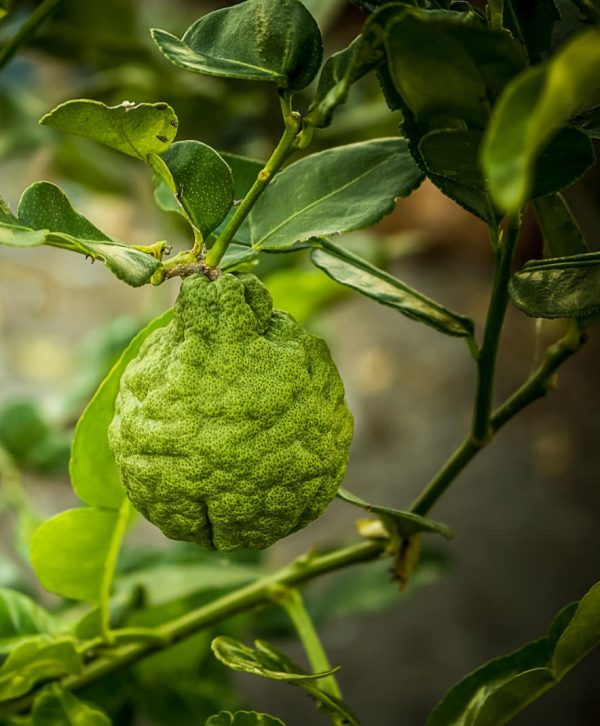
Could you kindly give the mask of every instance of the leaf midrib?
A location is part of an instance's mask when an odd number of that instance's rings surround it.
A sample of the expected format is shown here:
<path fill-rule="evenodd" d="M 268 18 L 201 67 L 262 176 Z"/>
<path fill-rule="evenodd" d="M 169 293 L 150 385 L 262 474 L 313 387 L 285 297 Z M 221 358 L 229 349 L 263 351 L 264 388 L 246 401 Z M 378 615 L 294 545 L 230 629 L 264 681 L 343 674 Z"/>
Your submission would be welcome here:
<path fill-rule="evenodd" d="M 391 159 L 400 155 L 396 153 L 382 160 L 365 172 L 354 178 L 342 186 L 321 197 L 295 212 L 278 225 L 277 225 L 258 241 L 251 246 L 258 248 L 270 237 L 271 237 L 301 214 L 310 210 L 322 202 L 324 202 L 347 189 L 369 175 Z M 301 241 L 299 237 L 293 241 Z"/>

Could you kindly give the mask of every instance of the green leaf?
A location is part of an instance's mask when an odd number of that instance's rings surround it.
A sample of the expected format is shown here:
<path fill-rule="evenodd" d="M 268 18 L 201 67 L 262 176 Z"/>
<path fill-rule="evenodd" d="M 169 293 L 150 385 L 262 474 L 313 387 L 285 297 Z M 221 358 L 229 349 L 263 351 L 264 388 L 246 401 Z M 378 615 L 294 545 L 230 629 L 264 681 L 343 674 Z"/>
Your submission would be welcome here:
<path fill-rule="evenodd" d="M 177 134 L 178 120 L 172 108 L 167 103 L 139 104 L 125 102 L 117 106 L 110 107 L 100 102 L 91 100 L 72 100 L 60 105 L 43 117 L 40 123 L 61 131 L 85 137 L 104 144 L 130 156 L 146 161 L 149 153 L 160 154 L 168 149 Z"/>
<path fill-rule="evenodd" d="M 600 253 L 589 253 L 529 262 L 511 278 L 509 289 L 513 303 L 521 310 L 531 317 L 546 318 L 585 318 L 600 312 Z"/>
<path fill-rule="evenodd" d="M 341 500 L 372 513 L 376 514 L 383 521 L 384 525 L 393 527 L 394 531 L 404 538 L 423 532 L 439 534 L 447 539 L 452 539 L 454 535 L 449 527 L 444 524 L 407 511 L 403 511 L 370 503 L 340 487 L 337 495 Z"/>
<path fill-rule="evenodd" d="M 64 192 L 54 184 L 42 181 L 34 183 L 25 190 L 20 200 L 18 210 L 18 219 L 19 223 L 32 229 L 42 229 L 79 240 L 110 242 L 110 238 L 83 216 L 77 212 Z"/>
<path fill-rule="evenodd" d="M 80 656 L 76 651 L 74 638 L 53 638 L 46 636 L 40 636 L 37 640 L 24 643 L 11 652 L 0 668 L 0 701 L 14 699 L 27 693 L 40 681 L 79 673 L 82 665 Z"/>
<path fill-rule="evenodd" d="M 297 0 L 248 0 L 237 5 L 212 12 L 199 19 L 186 32 L 181 40 L 167 32 L 155 29 L 151 31 L 154 40 L 165 57 L 177 66 L 189 71 L 215 76 L 274 82 L 281 89 L 299 90 L 310 83 L 320 67 L 322 58 L 322 40 L 318 26 L 308 10 Z"/>
<path fill-rule="evenodd" d="M 162 156 L 171 176 L 172 184 L 167 184 L 175 190 L 176 197 L 186 216 L 201 233 L 205 237 L 223 221 L 233 204 L 234 198 L 234 190 L 232 172 L 228 165 L 218 153 L 210 147 L 198 141 L 188 140 L 174 143 Z"/>
<path fill-rule="evenodd" d="M 146 338 L 157 329 L 166 326 L 172 317 L 172 310 L 169 310 L 150 322 L 133 338 L 100 386 L 77 423 L 73 440 L 69 468 L 72 485 L 77 495 L 89 505 L 118 509 L 124 497 L 124 490 L 121 484 L 120 476 L 108 444 L 107 431 L 114 414 L 114 407 L 119 388 L 121 377 L 129 361 L 136 357 Z"/>
<path fill-rule="evenodd" d="M 483 133 L 477 130 L 445 129 L 434 131 L 424 136 L 419 143 L 419 151 L 427 168 L 436 182 L 436 176 L 442 176 L 479 192 L 481 208 L 488 208 L 497 216 L 488 195 L 489 183 L 485 178 L 480 165 L 479 157 Z M 531 199 L 545 196 L 562 190 L 574 183 L 592 166 L 595 160 L 594 149 L 589 139 L 585 134 L 574 129 L 566 128 L 561 130 L 537 160 L 533 176 L 533 186 L 528 194 Z"/>
<path fill-rule="evenodd" d="M 469 336 L 473 334 L 474 324 L 469 318 L 453 312 L 422 294 L 412 289 L 386 272 L 327 240 L 320 240 L 321 249 L 314 249 L 311 256 L 313 263 L 336 281 L 397 310 L 409 318 L 426 324 L 445 334 L 456 336 Z"/>
<path fill-rule="evenodd" d="M 303 325 L 312 318 L 320 314 L 329 305 L 344 296 L 347 291 L 320 270 L 312 267 L 303 268 L 296 265 L 272 271 L 263 279 L 273 299 L 273 305 L 275 309 L 284 310 L 293 316 L 296 321 Z"/>
<path fill-rule="evenodd" d="M 581 600 L 571 620 L 560 636 L 555 646 L 551 664 L 554 675 L 559 680 L 586 655 L 600 643 L 600 583 L 597 583 Z"/>
<path fill-rule="evenodd" d="M 344 233 L 373 224 L 393 210 L 396 198 L 410 194 L 422 181 L 423 175 L 410 155 L 405 139 L 387 138 L 341 146 L 309 156 L 294 163 L 277 175 L 259 199 L 249 216 L 253 246 L 262 249 L 284 249 L 318 236 Z"/>
<path fill-rule="evenodd" d="M 209 717 L 205 723 L 205 726 L 285 726 L 284 722 L 277 718 L 263 713 L 258 713 L 254 711 L 238 711 L 234 713 L 226 711 L 221 711 L 220 713 Z"/>
<path fill-rule="evenodd" d="M 0 223 L 5 222 L 12 224 L 16 223 L 16 219 L 12 213 L 8 205 L 2 196 L 0 194 Z"/>
<path fill-rule="evenodd" d="M 115 511 L 89 508 L 67 510 L 53 517 L 45 522 L 36 529 L 31 540 L 30 551 L 31 564 L 42 586 L 49 591 L 64 597 L 94 603 L 99 601 L 101 587 L 118 515 Z"/>
<path fill-rule="evenodd" d="M 264 569 L 254 564 L 235 562 L 214 552 L 205 555 L 202 551 L 194 552 L 194 558 L 182 561 L 170 561 L 164 551 L 158 551 L 154 556 L 155 560 L 130 572 L 121 573 L 117 581 L 117 588 L 119 593 L 129 593 L 143 590 L 147 610 L 170 604 L 175 600 L 187 600 L 188 604 L 194 596 L 201 595 L 205 597 L 206 593 L 224 592 L 243 586 L 266 574 Z"/>
<path fill-rule="evenodd" d="M 360 35 L 346 48 L 332 55 L 325 63 L 320 74 L 315 96 L 305 117 L 305 123 L 320 128 L 328 126 L 331 122 L 334 110 L 346 101 L 352 85 L 367 73 L 381 64 L 385 57 L 384 39 L 385 35 L 382 31 L 388 20 L 398 14 L 399 8 L 398 4 L 390 4 L 377 13 L 373 20 L 366 23 Z"/>
<path fill-rule="evenodd" d="M 563 257 L 585 253 L 589 250 L 587 244 L 564 198 L 559 194 L 554 194 L 534 201 L 534 209 L 546 248 L 548 257 Z"/>
<path fill-rule="evenodd" d="M 579 603 L 565 608 L 558 614 L 545 637 L 526 646 L 512 654 L 495 659 L 476 670 L 451 689 L 434 710 L 427 721 L 428 726 L 502 726 L 547 690 L 557 684 L 571 668 L 600 643 L 600 582 L 585 595 Z"/>
<path fill-rule="evenodd" d="M 18 226 L 8 228 L 0 224 L 0 242 L 8 244 L 45 244 L 84 254 L 94 259 L 101 259 L 116 276 L 134 287 L 145 284 L 160 265 L 159 261 L 151 255 L 111 239 L 75 210 L 68 198 L 57 186 L 48 182 L 36 182 L 26 189 L 21 198 L 18 211 Z M 9 230 L 9 238 L 5 239 L 3 231 Z M 11 243 L 10 234 L 14 237 Z"/>
<path fill-rule="evenodd" d="M 484 142 L 482 155 L 483 165 L 490 182 L 490 191 L 497 205 L 507 213 L 516 213 L 529 197 L 533 182 L 535 162 L 544 148 L 568 120 L 600 102 L 600 75 L 596 72 L 600 61 L 600 30 L 587 30 L 566 45 L 547 63 L 533 67 L 522 73 L 508 86 L 495 107 Z"/>
<path fill-rule="evenodd" d="M 419 121 L 449 118 L 459 119 L 476 128 L 483 128 L 487 121 L 492 103 L 507 82 L 526 65 L 520 46 L 507 33 L 494 31 L 474 22 L 465 22 L 462 13 L 437 14 L 416 9 L 404 8 L 385 26 L 388 69 L 396 89 L 411 112 Z"/>
<path fill-rule="evenodd" d="M 594 139 L 600 139 L 600 104 L 590 109 L 574 119 L 570 124 L 583 131 L 590 137 Z"/>
<path fill-rule="evenodd" d="M 221 152 L 221 156 L 229 166 L 233 174 L 234 188 L 234 196 L 236 200 L 241 200 L 247 193 L 253 185 L 261 171 L 265 166 L 264 162 L 256 159 L 228 152 Z"/>
<path fill-rule="evenodd" d="M 273 647 L 261 641 L 255 641 L 255 649 L 247 646 L 231 637 L 219 636 L 212 641 L 212 650 L 217 659 L 233 670 L 259 675 L 274 680 L 280 680 L 292 683 L 309 680 L 317 680 L 335 672 L 340 668 L 334 668 L 323 672 L 310 674 L 305 672 Z"/>
<path fill-rule="evenodd" d="M 28 636 L 34 636 L 51 633 L 55 630 L 55 624 L 51 615 L 28 596 L 16 591 L 0 587 L 0 653 L 12 650 L 19 639 Z"/>
<path fill-rule="evenodd" d="M 18 225 L 6 225 L 0 222 L 0 244 L 11 246 L 24 247 L 30 247 L 43 245 L 47 239 L 47 230 L 34 230 Z"/>
<path fill-rule="evenodd" d="M 275 680 L 285 681 L 303 688 L 318 702 L 320 707 L 348 726 L 359 726 L 358 722 L 355 717 L 344 703 L 323 690 L 314 682 L 321 678 L 337 671 L 337 667 L 321 673 L 308 674 L 277 649 L 263 641 L 255 640 L 255 649 L 250 648 L 232 638 L 221 636 L 214 639 L 212 643 L 212 650 L 218 660 L 234 670 L 250 673 Z"/>
<path fill-rule="evenodd" d="M 80 701 L 69 691 L 54 683 L 44 687 L 36 697 L 32 709 L 32 726 L 111 726 L 111 720 L 96 706 Z"/>

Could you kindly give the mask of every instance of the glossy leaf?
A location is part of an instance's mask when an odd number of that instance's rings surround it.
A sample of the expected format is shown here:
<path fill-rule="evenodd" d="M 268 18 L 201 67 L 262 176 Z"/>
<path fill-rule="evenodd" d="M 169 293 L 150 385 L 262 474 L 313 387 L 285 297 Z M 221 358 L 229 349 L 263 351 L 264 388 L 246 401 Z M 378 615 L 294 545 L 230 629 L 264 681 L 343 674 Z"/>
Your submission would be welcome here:
<path fill-rule="evenodd" d="M 560 681 L 568 671 L 590 651 L 600 643 L 600 583 L 598 583 L 577 603 L 566 607 L 557 616 L 545 637 L 527 645 L 514 653 L 491 661 L 472 673 L 451 689 L 434 710 L 427 721 L 427 726 L 502 726 L 533 701 Z"/>
<path fill-rule="evenodd" d="M 59 235 L 64 234 L 68 238 L 79 240 L 110 242 L 110 238 L 83 216 L 77 212 L 64 192 L 57 186 L 49 182 L 37 182 L 28 187 L 24 192 L 20 200 L 17 214 L 19 223 L 34 229 L 46 229 Z"/>
<path fill-rule="evenodd" d="M 454 535 L 449 527 L 444 524 L 407 511 L 403 511 L 383 506 L 371 504 L 341 487 L 337 496 L 344 501 L 378 516 L 387 527 L 391 527 L 402 537 L 408 537 L 420 533 L 433 533 L 438 534 L 448 539 L 452 539 Z"/>
<path fill-rule="evenodd" d="M 122 375 L 129 361 L 136 357 L 146 338 L 157 329 L 168 324 L 173 315 L 171 309 L 150 322 L 133 338 L 100 386 L 77 423 L 73 440 L 69 468 L 72 485 L 77 495 L 89 505 L 114 509 L 118 509 L 124 497 L 124 490 L 121 484 L 120 476 L 108 444 L 107 431 L 114 414 L 114 407 Z"/>
<path fill-rule="evenodd" d="M 414 116 L 420 121 L 448 117 L 459 119 L 476 128 L 484 128 L 490 112 L 490 106 L 508 81 L 525 66 L 525 60 L 519 46 L 508 34 L 491 30 L 477 23 L 465 22 L 462 13 L 449 13 L 442 15 L 406 8 L 385 26 L 388 69 L 396 89 Z"/>
<path fill-rule="evenodd" d="M 30 551 L 31 564 L 42 586 L 49 591 L 64 597 L 94 603 L 100 599 L 100 590 L 117 521 L 117 512 L 92 508 L 66 510 L 46 521 L 36 529 L 31 540 Z"/>
<path fill-rule="evenodd" d="M 528 198 L 533 184 L 533 172 L 537 158 L 558 130 L 571 118 L 600 102 L 600 74 L 596 71 L 600 61 L 600 31 L 588 30 L 569 42 L 547 63 L 533 67 L 518 76 L 506 89 L 496 106 L 487 131 L 482 154 L 483 165 L 490 182 L 490 193 L 500 208 L 509 213 L 517 212 Z"/>
<path fill-rule="evenodd" d="M 159 154 L 167 150 L 177 134 L 178 120 L 172 108 L 167 103 L 141 104 L 125 102 L 117 106 L 107 106 L 101 102 L 90 100 L 72 100 L 60 105 L 43 117 L 40 123 L 61 131 L 85 137 L 104 144 L 126 154 L 146 161 L 149 154 Z"/>
<path fill-rule="evenodd" d="M 26 189 L 20 200 L 17 218 L 19 226 L 9 227 L 0 224 L 0 243 L 23 245 L 45 244 L 80 253 L 103 261 L 116 276 L 134 287 L 145 284 L 159 267 L 159 261 L 151 255 L 111 239 L 75 210 L 68 198 L 57 186 L 48 182 L 36 182 Z M 8 232 L 8 239 L 4 236 Z"/>
<path fill-rule="evenodd" d="M 268 644 L 256 640 L 254 649 L 230 637 L 221 636 L 214 639 L 211 646 L 214 654 L 218 660 L 233 670 L 259 675 L 274 680 L 280 680 L 292 683 L 299 681 L 317 680 L 335 672 L 340 668 L 334 668 L 318 673 L 307 674 L 281 653 Z"/>
<path fill-rule="evenodd" d="M 285 726 L 284 722 L 277 718 L 263 713 L 258 713 L 254 711 L 238 711 L 234 713 L 223 711 L 210 717 L 206 721 L 205 726 Z"/>
<path fill-rule="evenodd" d="M 79 673 L 82 665 L 80 656 L 75 647 L 75 641 L 70 638 L 53 638 L 41 635 L 39 639 L 24 643 L 11 652 L 0 668 L 0 701 L 13 699 L 28 693 L 38 682 L 67 675 L 75 675 Z"/>
<path fill-rule="evenodd" d="M 473 322 L 468 318 L 453 312 L 431 299 L 409 287 L 388 273 L 327 240 L 322 240 L 320 249 L 314 249 L 311 256 L 313 263 L 336 281 L 397 310 L 411 319 L 424 323 L 446 334 L 456 336 L 471 336 L 474 328 Z"/>
<path fill-rule="evenodd" d="M 600 583 L 597 583 L 581 600 L 572 618 L 555 645 L 551 663 L 552 670 L 556 678 L 561 678 L 583 658 L 590 651 L 600 644 Z"/>
<path fill-rule="evenodd" d="M 185 215 L 200 232 L 205 237 L 221 223 L 231 208 L 234 200 L 233 179 L 231 169 L 218 153 L 208 146 L 198 141 L 188 140 L 174 143 L 162 156 L 170 175 L 168 186 L 174 190 L 176 199 L 184 211 Z"/>
<path fill-rule="evenodd" d="M 492 209 L 488 194 L 489 184 L 482 171 L 479 158 L 483 133 L 477 130 L 445 129 L 431 132 L 423 137 L 419 144 L 419 151 L 429 171 L 434 175 L 446 177 L 456 183 L 470 187 L 480 193 L 480 204 L 483 209 L 486 205 Z M 533 174 L 533 184 L 528 198 L 537 198 L 561 191 L 575 182 L 593 165 L 595 158 L 593 147 L 589 139 L 585 134 L 574 129 L 566 128 L 560 131 L 537 160 Z"/>
<path fill-rule="evenodd" d="M 20 638 L 52 633 L 55 629 L 55 623 L 51 615 L 33 600 L 29 597 L 19 592 L 4 588 L 0 588 L 0 653 L 12 650 Z"/>
<path fill-rule="evenodd" d="M 536 260 L 527 264 L 511 278 L 509 290 L 513 303 L 521 310 L 531 317 L 546 318 L 585 318 L 600 312 L 600 253 L 588 253 L 565 257 Z"/>
<path fill-rule="evenodd" d="M 341 146 L 309 156 L 294 163 L 277 175 L 259 199 L 249 216 L 253 247 L 264 249 L 285 249 L 319 236 L 343 233 L 373 224 L 392 211 L 397 197 L 407 196 L 421 183 L 423 175 L 410 154 L 405 139 L 387 138 Z"/>
<path fill-rule="evenodd" d="M 111 720 L 96 706 L 81 701 L 69 691 L 54 683 L 44 687 L 36 697 L 33 705 L 31 717 L 32 722 L 31 726 L 111 726 Z"/>
<path fill-rule="evenodd" d="M 209 75 L 277 83 L 278 88 L 298 90 L 308 85 L 319 69 L 322 57 L 322 43 L 320 31 L 314 19 L 299 0 L 247 0 L 239 4 L 214 11 L 202 17 L 188 29 L 181 40 L 175 36 L 162 30 L 152 30 L 152 36 L 164 56 L 174 64 L 186 70 Z"/>
<path fill-rule="evenodd" d="M 533 205 L 538 222 L 546 247 L 547 257 L 561 257 L 585 253 L 589 250 L 585 239 L 564 198 L 559 193 L 535 200 Z"/>

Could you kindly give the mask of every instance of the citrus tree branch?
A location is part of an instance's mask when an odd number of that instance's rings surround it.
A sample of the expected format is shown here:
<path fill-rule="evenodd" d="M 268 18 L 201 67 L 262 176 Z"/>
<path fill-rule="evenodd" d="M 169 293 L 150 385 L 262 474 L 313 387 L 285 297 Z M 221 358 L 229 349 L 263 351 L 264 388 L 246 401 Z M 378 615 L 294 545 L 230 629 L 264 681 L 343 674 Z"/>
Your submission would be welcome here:
<path fill-rule="evenodd" d="M 160 650 L 233 615 L 271 601 L 274 588 L 299 585 L 325 573 L 337 571 L 346 567 L 378 558 L 385 549 L 386 540 L 363 542 L 320 555 L 310 553 L 297 559 L 290 564 L 270 575 L 215 600 L 156 628 L 154 638 L 109 648 L 104 652 L 100 650 L 98 656 L 87 664 L 79 675 L 67 677 L 60 682 L 63 687 L 75 691 L 88 685 L 123 667 L 139 660 L 149 654 Z M 29 710 L 37 692 L 33 692 L 24 697 L 0 705 L 0 718 Z"/>
<path fill-rule="evenodd" d="M 477 384 L 472 423 L 472 438 L 475 444 L 485 444 L 492 435 L 490 416 L 492 410 L 496 363 L 501 333 L 509 300 L 508 288 L 513 258 L 520 227 L 520 220 L 510 218 L 506 230 L 495 243 L 496 264 L 493 285 L 486 320 L 482 345 L 477 358 Z"/>
<path fill-rule="evenodd" d="M 561 365 L 582 347 L 587 339 L 585 331 L 581 330 L 576 322 L 572 322 L 564 336 L 549 348 L 541 364 L 514 394 L 495 410 L 490 419 L 490 436 L 486 441 L 476 440 L 470 435 L 465 439 L 414 502 L 411 507 L 411 511 L 423 515 L 428 512 L 458 475 L 482 448 L 486 446 L 500 429 L 523 409 L 549 392 L 556 383 L 556 372 Z"/>
<path fill-rule="evenodd" d="M 286 160 L 294 150 L 294 145 L 302 126 L 301 116 L 296 112 L 290 111 L 285 117 L 285 130 L 279 142 L 264 168 L 260 172 L 256 180 L 240 204 L 236 209 L 212 247 L 207 253 L 205 261 L 208 267 L 216 267 L 219 263 L 241 225 L 260 196 Z"/>
<path fill-rule="evenodd" d="M 384 551 L 387 544 L 386 539 L 363 542 L 322 555 L 307 554 L 272 574 L 226 595 L 153 630 L 153 637 L 99 651 L 97 656 L 87 664 L 81 674 L 64 679 L 61 683 L 64 687 L 75 691 L 154 652 L 161 650 L 195 633 L 231 616 L 272 600 L 274 589 L 299 585 L 324 574 L 357 564 L 377 559 Z M 517 391 L 495 410 L 491 418 L 492 439 L 496 432 L 527 406 L 553 389 L 558 368 L 582 347 L 588 336 L 574 321 L 564 336 L 549 348 L 541 364 Z M 475 442 L 470 435 L 458 448 L 413 504 L 410 511 L 425 515 L 462 470 L 491 439 L 485 442 Z M 30 709 L 36 692 L 19 699 L 0 705 L 0 718 Z M 119 631 L 115 631 L 114 635 L 118 642 Z"/>

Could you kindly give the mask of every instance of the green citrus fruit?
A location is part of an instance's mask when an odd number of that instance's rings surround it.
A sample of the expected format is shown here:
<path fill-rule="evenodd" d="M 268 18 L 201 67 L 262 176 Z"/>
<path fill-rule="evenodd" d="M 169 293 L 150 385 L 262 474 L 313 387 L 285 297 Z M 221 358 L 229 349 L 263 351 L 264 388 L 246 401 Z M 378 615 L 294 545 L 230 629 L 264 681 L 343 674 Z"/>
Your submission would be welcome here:
<path fill-rule="evenodd" d="M 307 332 L 288 314 L 272 309 L 272 299 L 266 287 L 253 275 L 223 274 L 213 281 L 200 274 L 184 279 L 171 323 L 153 332 L 124 372 L 108 437 L 125 487 L 134 506 L 170 538 L 197 542 L 204 547 L 220 549 L 264 548 L 316 519 L 335 495 L 346 468 L 353 427 L 352 416 L 345 403 L 343 384 L 324 341 Z"/>

